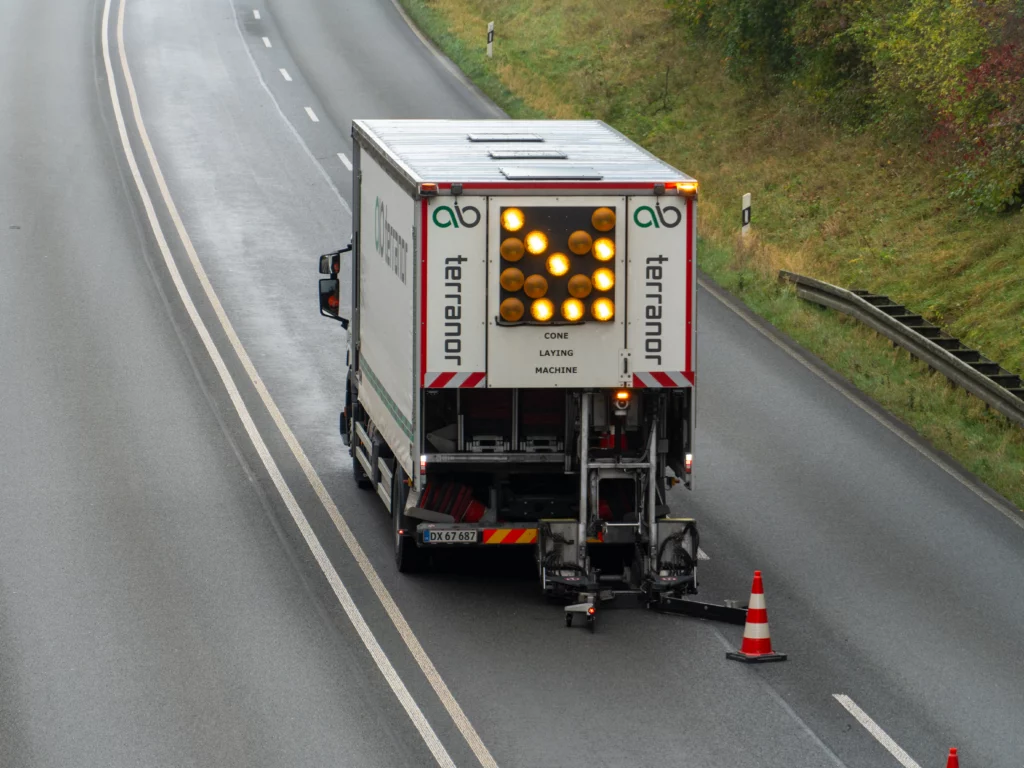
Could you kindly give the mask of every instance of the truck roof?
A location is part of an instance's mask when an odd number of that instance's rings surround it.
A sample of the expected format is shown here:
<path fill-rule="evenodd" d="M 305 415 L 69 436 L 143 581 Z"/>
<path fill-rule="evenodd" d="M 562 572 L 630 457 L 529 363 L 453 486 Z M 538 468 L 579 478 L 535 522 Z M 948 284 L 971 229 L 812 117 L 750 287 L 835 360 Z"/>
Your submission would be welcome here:
<path fill-rule="evenodd" d="M 499 187 L 505 184 L 531 182 L 622 182 L 647 183 L 692 181 L 692 178 L 660 160 L 605 123 L 595 120 L 355 120 L 352 134 L 385 158 L 411 183 L 493 183 Z"/>

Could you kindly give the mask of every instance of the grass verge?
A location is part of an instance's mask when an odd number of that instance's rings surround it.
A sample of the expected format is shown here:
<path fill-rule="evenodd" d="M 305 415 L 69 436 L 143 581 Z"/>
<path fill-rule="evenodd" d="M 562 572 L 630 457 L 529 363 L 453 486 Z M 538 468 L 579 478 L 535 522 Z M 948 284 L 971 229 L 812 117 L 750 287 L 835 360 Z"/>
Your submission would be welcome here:
<path fill-rule="evenodd" d="M 481 89 L 513 117 L 599 118 L 701 181 L 701 268 L 713 279 L 921 434 L 1018 506 L 1024 509 L 1024 431 L 853 320 L 804 303 L 774 278 L 782 268 L 842 285 L 887 293 L 1014 371 L 1024 371 L 1024 214 L 988 215 L 969 213 L 948 201 L 940 176 L 921 147 L 887 145 L 868 135 L 842 135 L 825 125 L 795 97 L 755 98 L 726 79 L 719 56 L 672 26 L 666 8 L 649 0 L 400 0 L 412 18 Z M 753 192 L 755 236 L 743 245 L 736 240 L 740 195 Z M 484 54 L 487 21 L 496 21 L 495 57 L 489 61 Z"/>

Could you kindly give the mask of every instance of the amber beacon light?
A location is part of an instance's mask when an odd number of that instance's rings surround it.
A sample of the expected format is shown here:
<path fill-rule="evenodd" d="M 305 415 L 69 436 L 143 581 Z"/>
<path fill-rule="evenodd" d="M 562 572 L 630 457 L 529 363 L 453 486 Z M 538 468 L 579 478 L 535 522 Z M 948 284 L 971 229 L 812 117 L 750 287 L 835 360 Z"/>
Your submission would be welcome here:
<path fill-rule="evenodd" d="M 551 301 L 547 299 L 538 299 L 531 304 L 531 315 L 535 320 L 543 322 L 549 321 L 553 317 L 554 311 L 553 305 Z"/>
<path fill-rule="evenodd" d="M 525 225 L 525 220 L 522 210 L 515 208 L 507 208 L 502 213 L 502 227 L 509 232 L 518 232 Z"/>
<path fill-rule="evenodd" d="M 522 289 L 525 281 L 524 273 L 519 269 L 514 267 L 510 267 L 502 271 L 499 280 L 503 289 L 511 293 L 514 293 Z"/>
<path fill-rule="evenodd" d="M 591 311 L 594 318 L 599 321 L 604 322 L 611 320 L 614 316 L 614 303 L 610 300 L 606 298 L 599 298 L 594 301 L 591 307 Z"/>
<path fill-rule="evenodd" d="M 585 308 L 582 301 L 575 298 L 571 298 L 563 301 L 561 311 L 562 315 L 567 321 L 576 322 L 582 319 L 585 312 Z"/>
<path fill-rule="evenodd" d="M 570 269 L 570 262 L 568 257 L 562 253 L 555 253 L 548 257 L 546 264 L 548 272 L 557 277 L 565 275 Z"/>
<path fill-rule="evenodd" d="M 615 280 L 615 276 L 613 271 L 607 268 L 599 268 L 593 274 L 592 279 L 592 283 L 595 288 L 600 291 L 607 291 L 614 287 Z"/>
<path fill-rule="evenodd" d="M 548 246 L 548 237 L 542 232 L 536 230 L 530 232 L 525 239 L 526 248 L 532 255 L 542 255 Z"/>
<path fill-rule="evenodd" d="M 500 306 L 500 314 L 503 319 L 509 322 L 517 322 L 521 320 L 524 314 L 525 309 L 522 301 L 517 298 L 511 297 L 504 300 Z"/>

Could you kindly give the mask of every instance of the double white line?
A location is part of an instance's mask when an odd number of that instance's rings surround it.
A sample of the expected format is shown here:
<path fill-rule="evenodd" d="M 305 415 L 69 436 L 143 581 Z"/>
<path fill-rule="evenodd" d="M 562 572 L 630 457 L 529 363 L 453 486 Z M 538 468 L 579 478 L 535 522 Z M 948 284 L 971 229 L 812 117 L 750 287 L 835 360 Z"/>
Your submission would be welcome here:
<path fill-rule="evenodd" d="M 225 386 L 232 403 L 263 464 L 352 625 L 440 767 L 453 768 L 455 764 L 380 645 L 320 543 L 259 432 L 250 413 L 178 270 L 129 139 L 112 63 L 109 39 L 111 0 L 104 0 L 101 35 L 103 56 L 112 105 L 121 143 L 151 228 L 175 288 Z M 226 336 L 274 422 L 403 641 L 481 765 L 487 768 L 498 768 L 495 761 L 421 645 L 330 496 L 267 389 L 230 322 L 204 270 L 169 191 L 143 121 L 124 46 L 125 0 L 119 0 L 116 34 L 119 62 L 136 128 L 161 197 L 203 290 Z"/>

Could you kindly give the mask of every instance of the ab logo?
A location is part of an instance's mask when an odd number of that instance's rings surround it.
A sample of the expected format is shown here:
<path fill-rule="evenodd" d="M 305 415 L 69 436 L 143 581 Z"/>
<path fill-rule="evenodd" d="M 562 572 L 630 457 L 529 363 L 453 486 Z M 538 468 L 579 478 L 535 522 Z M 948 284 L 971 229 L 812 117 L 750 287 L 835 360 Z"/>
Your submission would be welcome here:
<path fill-rule="evenodd" d="M 672 206 L 667 206 L 663 209 L 658 201 L 655 210 L 648 206 L 639 206 L 634 213 L 634 221 L 640 228 L 648 228 L 652 226 L 659 229 L 662 225 L 668 228 L 673 228 L 679 225 L 682 217 L 679 208 Z"/>
<path fill-rule="evenodd" d="M 473 206 L 467 206 L 461 209 L 456 199 L 453 210 L 450 206 L 438 206 L 433 212 L 433 221 L 439 228 L 458 227 L 462 226 L 472 228 L 479 224 L 481 217 L 479 210 Z"/>

